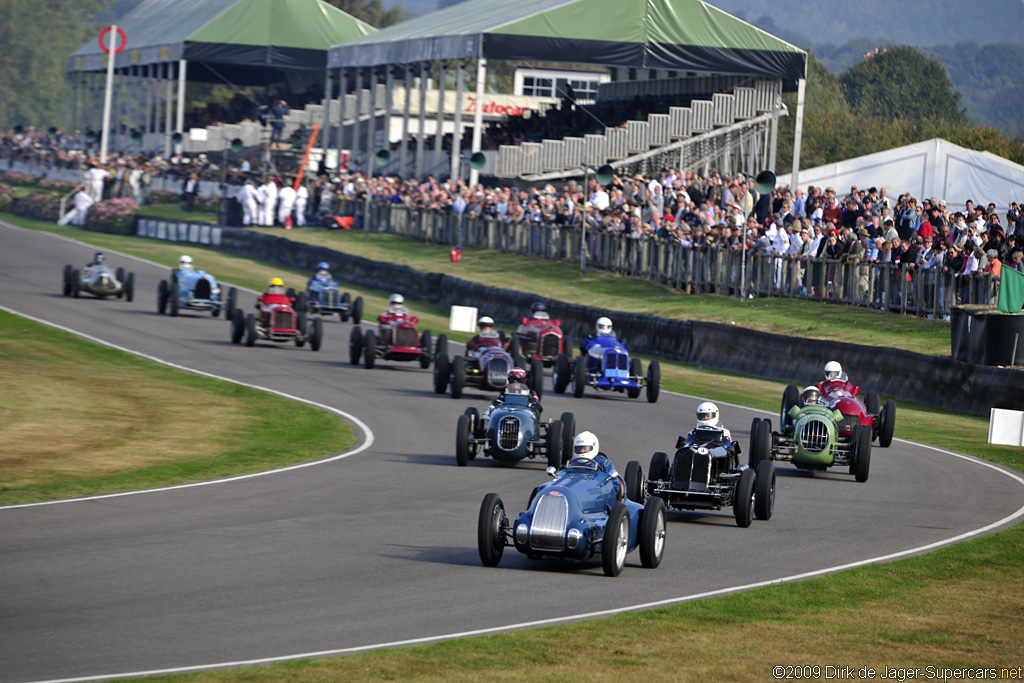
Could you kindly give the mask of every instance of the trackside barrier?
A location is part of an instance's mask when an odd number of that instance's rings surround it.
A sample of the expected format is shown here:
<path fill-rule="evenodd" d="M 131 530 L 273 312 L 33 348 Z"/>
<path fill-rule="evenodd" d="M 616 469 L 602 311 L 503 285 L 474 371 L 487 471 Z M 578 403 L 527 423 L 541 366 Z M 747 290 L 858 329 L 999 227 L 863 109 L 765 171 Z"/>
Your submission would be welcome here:
<path fill-rule="evenodd" d="M 633 351 L 714 368 L 789 382 L 805 382 L 819 376 L 824 362 L 840 358 L 845 365 L 856 369 L 856 383 L 887 395 L 986 416 L 992 407 L 1018 408 L 1024 404 L 1024 371 L 975 364 L 940 356 L 930 356 L 906 351 L 815 339 L 796 352 L 793 338 L 721 324 L 679 320 L 566 303 L 522 292 L 496 288 L 437 273 L 424 273 L 405 266 L 376 261 L 241 228 L 203 226 L 181 222 L 141 218 L 140 235 L 205 245 L 204 239 L 222 250 L 307 271 L 320 261 L 327 261 L 337 278 L 362 286 L 392 292 L 446 306 L 472 304 L 505 325 L 515 324 L 534 301 L 541 300 L 564 321 L 562 327 L 568 337 L 581 339 L 592 331 L 593 321 L 603 315 L 613 319 L 617 333 Z M 166 223 L 162 231 L 151 223 Z"/>

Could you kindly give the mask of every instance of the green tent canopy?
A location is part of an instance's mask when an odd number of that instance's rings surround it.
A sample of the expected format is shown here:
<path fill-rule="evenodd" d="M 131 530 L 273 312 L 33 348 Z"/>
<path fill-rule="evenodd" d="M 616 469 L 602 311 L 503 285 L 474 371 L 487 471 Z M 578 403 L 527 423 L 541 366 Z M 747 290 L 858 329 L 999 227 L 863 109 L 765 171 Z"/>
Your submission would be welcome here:
<path fill-rule="evenodd" d="M 729 74 L 792 80 L 805 78 L 807 53 L 699 0 L 520 0 L 511 3 L 491 0 L 469 0 L 331 48 L 328 67 L 362 67 L 445 59 L 485 58 L 515 60 L 528 60 L 698 72 L 704 74 Z"/>
<path fill-rule="evenodd" d="M 116 57 L 115 68 L 189 61 L 189 80 L 221 81 L 221 75 L 239 83 L 266 82 L 268 73 L 299 69 L 323 71 L 329 47 L 375 32 L 373 27 L 319 0 L 147 0 L 119 20 L 118 26 L 127 35 L 127 48 Z M 98 41 L 92 40 L 70 55 L 68 73 L 102 71 L 107 66 Z"/>

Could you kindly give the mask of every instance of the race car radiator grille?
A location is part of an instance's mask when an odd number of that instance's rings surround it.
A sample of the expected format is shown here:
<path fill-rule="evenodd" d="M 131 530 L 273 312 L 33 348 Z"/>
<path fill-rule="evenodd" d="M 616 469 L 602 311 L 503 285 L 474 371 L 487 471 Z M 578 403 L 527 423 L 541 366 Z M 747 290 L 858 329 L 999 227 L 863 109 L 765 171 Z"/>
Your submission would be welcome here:
<path fill-rule="evenodd" d="M 519 419 L 513 416 L 506 416 L 501 421 L 499 425 L 498 444 L 501 449 L 508 451 L 514 450 L 519 446 L 520 440 L 520 423 Z"/>
<path fill-rule="evenodd" d="M 616 369 L 625 371 L 629 369 L 628 355 L 612 351 L 606 354 L 605 365 L 606 369 L 609 370 Z"/>
<path fill-rule="evenodd" d="M 205 278 L 201 278 L 195 282 L 193 289 L 193 297 L 197 299 L 209 299 L 211 295 L 211 286 L 209 281 Z"/>
<path fill-rule="evenodd" d="M 493 358 L 488 362 L 487 373 L 488 382 L 493 386 L 502 386 L 507 379 L 508 373 L 510 368 L 508 362 L 505 358 Z"/>
<path fill-rule="evenodd" d="M 799 439 L 802 448 L 809 453 L 814 454 L 823 452 L 828 446 L 829 438 L 828 427 L 823 420 L 812 419 L 802 425 L 800 430 Z"/>
<path fill-rule="evenodd" d="M 707 487 L 709 482 L 711 460 L 708 454 L 695 453 L 687 448 L 681 448 L 676 452 L 673 470 L 673 488 L 684 491 Z"/>
<path fill-rule="evenodd" d="M 272 328 L 279 329 L 290 330 L 294 329 L 294 313 L 287 311 L 274 311 L 272 318 Z"/>
<path fill-rule="evenodd" d="M 552 492 L 541 496 L 537 503 L 533 518 L 530 540 L 530 547 L 537 550 L 562 551 L 564 544 L 565 527 L 568 514 L 568 503 L 566 497 Z"/>
<path fill-rule="evenodd" d="M 555 334 L 550 333 L 543 335 L 540 346 L 540 355 L 546 357 L 555 357 L 560 351 L 560 338 Z"/>
<path fill-rule="evenodd" d="M 333 290 L 322 291 L 322 305 L 330 307 L 338 307 L 339 293 Z"/>
<path fill-rule="evenodd" d="M 406 347 L 417 347 L 416 331 L 411 328 L 398 328 L 395 332 L 395 346 Z"/>

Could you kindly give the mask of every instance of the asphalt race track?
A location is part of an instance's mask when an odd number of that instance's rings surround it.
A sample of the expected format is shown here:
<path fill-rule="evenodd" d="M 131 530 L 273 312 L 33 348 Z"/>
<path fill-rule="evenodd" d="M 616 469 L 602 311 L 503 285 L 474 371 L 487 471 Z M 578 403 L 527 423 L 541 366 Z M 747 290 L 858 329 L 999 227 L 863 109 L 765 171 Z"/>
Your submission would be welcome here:
<path fill-rule="evenodd" d="M 471 390 L 459 401 L 432 392 L 432 374 L 411 363 L 379 362 L 373 371 L 348 365 L 349 323 L 328 317 L 321 351 L 259 342 L 252 349 L 230 343 L 225 319 L 185 310 L 177 319 L 156 314 L 156 290 L 168 269 L 108 252 L 108 263 L 136 272 L 136 301 L 62 298 L 59 286 L 63 264 L 84 265 L 95 249 L 64 239 L 0 224 L 0 306 L 169 362 L 293 395 L 354 415 L 372 430 L 371 445 L 358 453 L 305 467 L 207 485 L 43 505 L 0 507 L 0 682 L 117 676 L 350 651 L 617 611 L 816 573 L 947 543 L 958 537 L 1009 526 L 1024 512 L 1024 480 L 976 460 L 897 440 L 889 450 L 874 448 L 870 481 L 858 485 L 849 474 L 807 475 L 781 464 L 774 518 L 738 529 L 729 510 L 711 514 L 670 513 L 665 559 L 658 570 L 644 570 L 634 550 L 617 580 L 604 577 L 599 560 L 582 566 L 532 561 L 509 548 L 497 569 L 481 567 L 476 548 L 477 513 L 486 492 L 498 492 L 513 517 L 546 475 L 539 459 L 508 468 L 481 456 L 464 469 L 454 466 L 455 419 L 468 405 L 484 408 L 491 397 Z M 664 393 L 657 404 L 589 391 L 583 400 L 554 395 L 546 378 L 545 417 L 573 410 L 579 429 L 593 429 L 621 472 L 630 458 L 647 465 L 654 450 L 671 450 L 677 434 L 690 430 L 699 398 Z M 764 413 L 723 405 L 723 421 L 747 448 L 750 420 Z M 255 295 L 243 291 L 239 305 L 251 311 Z M 103 386 L 103 377 L 82 378 Z"/>

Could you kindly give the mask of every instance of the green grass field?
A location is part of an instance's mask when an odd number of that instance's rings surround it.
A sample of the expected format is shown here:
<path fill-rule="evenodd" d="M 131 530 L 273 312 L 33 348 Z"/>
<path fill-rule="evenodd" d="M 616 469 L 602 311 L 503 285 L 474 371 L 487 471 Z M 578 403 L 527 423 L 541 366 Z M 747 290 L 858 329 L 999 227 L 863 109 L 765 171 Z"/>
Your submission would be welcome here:
<path fill-rule="evenodd" d="M 497 681 L 532 681 L 619 680 L 626 676 L 653 680 L 708 681 L 771 680 L 774 664 L 867 667 L 936 667 L 1021 667 L 1020 644 L 1024 639 L 1024 524 L 1012 529 L 916 557 L 795 583 L 577 624 L 354 655 L 166 678 L 205 681 L 332 681 L 338 680 Z M 987 419 L 901 401 L 896 436 L 983 457 L 1024 472 L 1024 449 L 987 445 Z M 783 384 L 663 361 L 663 388 L 776 411 Z M 363 256 L 384 248 L 391 260 L 406 259 L 421 269 L 446 272 L 447 249 L 349 233 L 340 235 L 340 247 Z M 189 247 L 196 264 L 231 282 L 258 288 L 274 273 L 299 283 L 306 273 Z M 904 342 L 903 334 L 883 333 L 888 324 L 926 330 L 918 335 L 926 339 L 943 325 L 844 307 L 803 304 L 776 311 L 791 325 L 802 319 L 811 324 L 823 308 L 879 316 L 878 332 L 891 346 Z M 180 253 L 180 245 L 69 230 L 64 233 L 105 248 L 128 252 L 171 265 Z M 435 332 L 444 331 L 448 320 L 444 310 L 416 305 L 413 309 Z M 591 291 L 564 272 L 557 286 L 584 302 Z M 383 309 L 388 293 L 347 288 L 367 297 L 367 311 Z M 643 295 L 663 288 L 639 282 L 650 289 L 633 294 L 629 308 L 658 307 Z M 712 318 L 732 315 L 719 309 L 724 298 L 702 297 Z M 473 272 L 491 271 L 491 259 L 480 259 Z M 17 218 L 16 224 L 59 232 L 50 224 L 34 225 Z M 527 265 L 533 272 L 554 271 L 551 264 Z M 316 238 L 335 240 L 337 234 L 308 231 Z M 614 280 L 604 296 L 614 299 Z M 683 301 L 697 298 L 668 292 Z M 846 338 L 837 325 L 832 332 Z"/>

